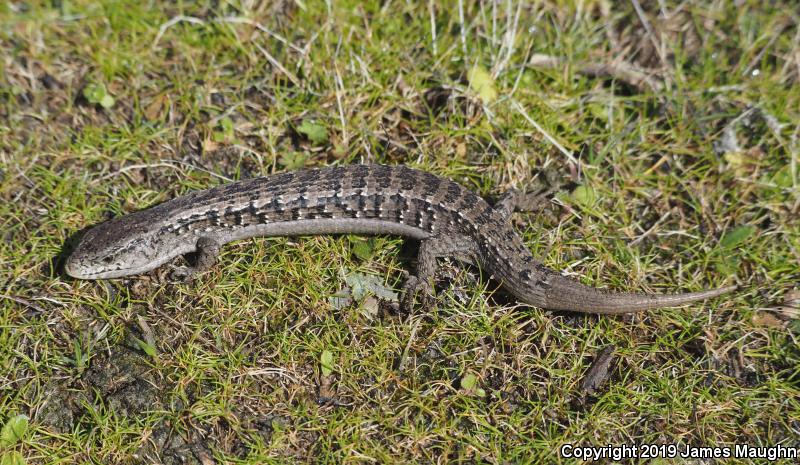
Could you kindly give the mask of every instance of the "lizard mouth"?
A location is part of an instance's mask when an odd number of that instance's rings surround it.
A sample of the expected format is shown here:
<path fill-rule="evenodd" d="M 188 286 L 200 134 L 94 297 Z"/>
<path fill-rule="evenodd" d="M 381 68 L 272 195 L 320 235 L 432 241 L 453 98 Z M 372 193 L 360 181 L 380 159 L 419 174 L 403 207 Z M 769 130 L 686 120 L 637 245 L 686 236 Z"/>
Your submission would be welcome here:
<path fill-rule="evenodd" d="M 64 265 L 64 270 L 66 274 L 74 278 L 81 279 L 100 279 L 105 277 L 108 272 L 98 271 L 93 272 L 83 266 L 77 261 L 70 257 Z"/>
<path fill-rule="evenodd" d="M 68 261 L 64 267 L 65 272 L 70 276 L 77 279 L 90 280 L 114 278 L 123 277 L 139 273 L 141 271 L 137 268 L 116 268 L 98 271 L 92 271 L 88 268 L 80 265 L 80 263 L 72 261 Z"/>
<path fill-rule="evenodd" d="M 118 258 L 112 262 L 104 262 L 100 259 L 91 258 L 79 255 L 79 250 L 68 257 L 64 265 L 64 270 L 68 276 L 79 279 L 92 280 L 124 277 L 144 273 L 150 271 L 168 262 L 175 257 L 189 252 L 192 250 L 179 249 L 175 249 L 173 253 L 162 256 L 155 260 L 150 260 L 141 256 L 129 257 L 130 260 L 122 259 Z"/>
<path fill-rule="evenodd" d="M 117 277 L 124 276 L 135 273 L 136 270 L 129 267 L 123 267 L 122 265 L 111 260 L 107 260 L 104 264 L 99 259 L 94 259 L 81 255 L 80 250 L 77 250 L 68 257 L 64 266 L 64 270 L 66 274 L 74 278 L 91 280 Z"/>

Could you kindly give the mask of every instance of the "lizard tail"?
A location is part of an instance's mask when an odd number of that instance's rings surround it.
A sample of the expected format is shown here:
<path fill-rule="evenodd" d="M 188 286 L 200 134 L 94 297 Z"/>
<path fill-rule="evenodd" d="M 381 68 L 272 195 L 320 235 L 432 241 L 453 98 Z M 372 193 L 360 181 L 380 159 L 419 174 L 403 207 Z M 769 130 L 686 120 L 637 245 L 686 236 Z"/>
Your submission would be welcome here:
<path fill-rule="evenodd" d="M 733 291 L 738 287 L 734 285 L 691 293 L 671 294 L 614 293 L 587 286 L 569 278 L 556 274 L 549 277 L 547 290 L 543 293 L 538 295 L 539 298 L 525 300 L 541 300 L 541 302 L 528 302 L 534 305 L 553 310 L 561 310 L 588 313 L 611 314 L 618 314 L 658 308 L 679 306 L 688 303 L 711 298 Z"/>

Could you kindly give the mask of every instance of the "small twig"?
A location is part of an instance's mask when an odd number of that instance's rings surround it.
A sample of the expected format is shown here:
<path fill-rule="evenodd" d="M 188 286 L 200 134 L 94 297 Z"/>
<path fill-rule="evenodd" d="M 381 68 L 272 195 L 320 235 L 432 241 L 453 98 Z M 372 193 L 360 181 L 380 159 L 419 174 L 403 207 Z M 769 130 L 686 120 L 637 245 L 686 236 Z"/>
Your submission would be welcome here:
<path fill-rule="evenodd" d="M 647 34 L 661 61 L 664 66 L 668 65 L 667 61 L 661 46 L 655 35 L 655 34 L 638 0 L 631 0 L 635 10 L 646 31 Z"/>
<path fill-rule="evenodd" d="M 774 43 L 781 35 L 787 24 L 782 24 L 772 35 L 767 43 L 759 52 L 749 63 L 747 67 L 742 71 L 741 75 L 743 76 L 747 75 L 756 64 L 762 59 L 765 54 Z"/>
<path fill-rule="evenodd" d="M 421 319 L 418 319 L 414 326 L 412 327 L 410 335 L 406 345 L 402 354 L 401 353 L 401 358 L 398 364 L 398 371 L 402 371 L 406 362 L 408 358 L 408 353 L 410 352 L 411 346 L 415 338 L 416 334 L 421 322 Z"/>
<path fill-rule="evenodd" d="M 497 37 L 496 33 L 497 27 L 497 1 L 492 1 L 492 32 L 491 36 L 492 40 L 492 47 L 497 43 Z"/>
<path fill-rule="evenodd" d="M 463 56 L 465 61 L 468 59 L 466 39 L 466 28 L 464 14 L 463 0 L 458 0 L 458 8 L 460 27 L 460 36 L 462 47 Z"/>
<path fill-rule="evenodd" d="M 18 297 L 4 294 L 0 294 L 0 298 L 7 299 L 16 302 L 33 310 L 36 314 L 40 314 L 45 313 L 45 309 L 25 299 Z"/>
<path fill-rule="evenodd" d="M 175 169 L 179 169 L 177 165 L 184 165 L 218 178 L 228 182 L 234 181 L 232 179 L 214 172 L 196 166 L 189 163 L 178 160 L 168 160 L 163 162 L 148 164 L 141 164 L 131 165 L 121 168 L 118 170 L 95 179 L 90 182 L 90 184 L 96 184 L 132 170 L 141 169 L 147 169 L 161 167 L 167 167 Z"/>
<path fill-rule="evenodd" d="M 514 47 L 522 4 L 524 2 L 519 2 L 517 9 L 512 21 L 510 18 L 511 5 L 508 6 L 507 29 L 504 38 L 502 47 L 505 51 L 505 55 L 500 63 L 496 67 L 492 74 L 493 78 L 497 78 L 507 65 L 513 55 Z"/>
<path fill-rule="evenodd" d="M 660 217 L 653 225 L 653 226 L 646 231 L 642 234 L 631 241 L 629 245 L 632 246 L 637 244 L 642 241 L 653 233 L 659 225 L 669 217 L 672 211 L 668 211 Z"/>
<path fill-rule="evenodd" d="M 214 20 L 214 22 L 224 23 L 245 24 L 255 27 L 260 31 L 265 33 L 284 44 L 296 52 L 303 54 L 304 51 L 290 42 L 285 38 L 267 28 L 260 23 L 247 18 L 230 16 L 219 18 Z"/>
<path fill-rule="evenodd" d="M 245 104 L 242 102 L 238 102 L 228 107 L 223 113 L 222 113 L 210 119 L 207 124 L 212 127 L 217 125 L 223 119 L 228 117 L 236 111 L 239 107 Z"/>
<path fill-rule="evenodd" d="M 296 69 L 300 69 L 305 60 L 307 59 L 313 44 L 322 32 L 329 27 L 330 20 L 323 25 L 323 27 L 317 30 L 306 43 L 303 47 L 300 59 L 299 58 L 297 62 Z"/>
<path fill-rule="evenodd" d="M 246 18 L 238 17 L 224 17 L 213 20 L 216 23 L 222 23 L 245 24 L 250 25 L 276 39 L 302 55 L 304 50 L 296 46 L 283 37 L 273 32 L 259 23 Z M 203 25 L 206 23 L 201 19 L 196 17 L 180 15 L 173 18 L 161 25 L 152 45 L 153 49 L 163 36 L 167 29 L 180 22 L 190 22 L 190 23 Z M 269 62 L 289 78 L 292 83 L 299 86 L 299 81 L 295 75 L 289 71 L 262 47 L 258 44 L 254 43 L 256 47 L 265 57 Z"/>
<path fill-rule="evenodd" d="M 519 71 L 513 85 L 511 90 L 508 94 L 507 98 L 513 98 L 513 96 L 516 92 L 517 89 L 525 70 L 525 66 L 520 66 Z M 533 46 L 532 40 L 528 45 L 528 46 L 525 52 L 526 59 L 525 62 L 528 62 L 531 55 L 531 51 Z"/>
<path fill-rule="evenodd" d="M 180 15 L 172 18 L 160 26 L 159 31 L 152 44 L 150 48 L 154 48 L 158 43 L 166 31 L 168 29 L 176 24 L 180 22 L 190 22 L 190 23 L 203 25 L 206 23 L 201 19 L 196 17 Z"/>
<path fill-rule="evenodd" d="M 435 18 L 435 8 L 433 0 L 429 0 L 428 4 L 430 20 L 431 36 L 433 57 L 438 55 L 437 37 Z"/>
<path fill-rule="evenodd" d="M 745 86 L 740 84 L 736 84 L 732 85 L 714 86 L 706 89 L 702 89 L 695 91 L 691 91 L 692 94 L 701 94 L 706 93 L 711 94 L 715 93 L 736 92 L 740 92 L 744 90 Z"/>
<path fill-rule="evenodd" d="M 342 127 L 342 133 L 343 145 L 347 147 L 349 140 L 344 112 L 342 102 L 342 94 L 344 90 L 343 82 L 336 62 L 334 60 L 334 66 L 335 94 L 340 120 Z"/>
<path fill-rule="evenodd" d="M 271 375 L 275 376 L 284 377 L 296 384 L 303 384 L 310 385 L 310 382 L 305 382 L 298 377 L 293 375 L 287 370 L 283 368 L 262 368 L 260 369 L 255 369 L 246 371 L 243 373 L 234 375 L 233 379 L 249 376 Z"/>
<path fill-rule="evenodd" d="M 800 134 L 800 125 L 795 127 L 795 132 L 790 136 L 789 151 L 791 156 L 790 159 L 790 172 L 792 176 L 793 187 L 796 191 L 800 187 L 798 181 L 798 155 L 800 152 L 800 143 L 798 143 L 798 137 Z M 798 196 L 798 201 L 800 201 L 800 196 Z"/>
<path fill-rule="evenodd" d="M 663 87 L 663 80 L 651 78 L 651 74 L 656 74 L 656 71 L 650 71 L 640 68 L 628 62 L 619 60 L 613 63 L 589 63 L 579 62 L 571 65 L 577 73 L 598 77 L 609 77 L 617 79 L 641 90 L 645 90 L 645 86 L 654 91 L 660 91 Z M 534 54 L 527 62 L 528 66 L 540 68 L 555 68 L 566 65 L 568 61 L 563 58 L 544 54 Z"/>
<path fill-rule="evenodd" d="M 800 82 L 800 50 L 796 50 L 794 53 L 794 58 L 796 69 L 796 82 Z M 800 33 L 797 34 L 800 35 Z"/>
<path fill-rule="evenodd" d="M 569 150 L 564 147 L 535 121 L 531 118 L 522 105 L 517 100 L 512 100 L 512 104 L 519 113 L 547 139 L 551 143 L 561 151 L 575 166 L 579 166 L 579 162 Z"/>
<path fill-rule="evenodd" d="M 399 149 L 405 152 L 409 152 L 412 150 L 408 146 L 392 139 L 389 135 L 383 135 L 379 133 L 375 132 L 375 133 L 371 134 L 378 139 L 398 148 Z"/>
<path fill-rule="evenodd" d="M 301 85 L 299 79 L 291 72 L 287 69 L 279 62 L 268 52 L 262 47 L 258 44 L 254 42 L 254 46 L 258 49 L 271 64 L 281 72 L 296 86 L 300 87 Z"/>

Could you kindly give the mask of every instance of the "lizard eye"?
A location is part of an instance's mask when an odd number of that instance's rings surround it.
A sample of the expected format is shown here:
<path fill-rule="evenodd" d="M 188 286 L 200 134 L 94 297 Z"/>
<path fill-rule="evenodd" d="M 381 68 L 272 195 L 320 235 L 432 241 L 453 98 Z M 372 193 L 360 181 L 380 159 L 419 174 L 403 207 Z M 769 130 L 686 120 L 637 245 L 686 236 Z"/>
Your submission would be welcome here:
<path fill-rule="evenodd" d="M 112 261 L 112 257 L 110 256 L 106 256 L 101 260 L 105 263 L 110 263 Z"/>

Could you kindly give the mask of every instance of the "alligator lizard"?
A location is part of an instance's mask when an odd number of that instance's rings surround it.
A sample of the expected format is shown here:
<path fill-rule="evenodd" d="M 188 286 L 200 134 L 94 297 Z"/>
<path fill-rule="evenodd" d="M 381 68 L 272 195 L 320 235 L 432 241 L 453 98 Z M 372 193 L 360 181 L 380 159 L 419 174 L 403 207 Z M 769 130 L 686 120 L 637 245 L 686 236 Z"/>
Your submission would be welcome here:
<path fill-rule="evenodd" d="M 733 290 L 735 286 L 682 294 L 655 294 L 613 293 L 589 287 L 548 268 L 535 259 L 509 221 L 520 197 L 513 191 L 494 205 L 455 182 L 403 166 L 352 165 L 298 171 L 245 180 L 190 193 L 150 208 L 112 219 L 89 230 L 66 261 L 65 270 L 72 277 L 86 279 L 116 278 L 147 272 L 181 255 L 196 253 L 195 270 L 203 270 L 214 263 L 222 245 L 231 241 L 257 236 L 278 236 L 350 233 L 355 234 L 394 234 L 421 241 L 416 274 L 409 277 L 407 291 L 429 293 L 438 258 L 446 256 L 477 265 L 492 275 L 508 291 L 522 302 L 547 309 L 612 314 L 679 305 L 720 295 Z"/>

